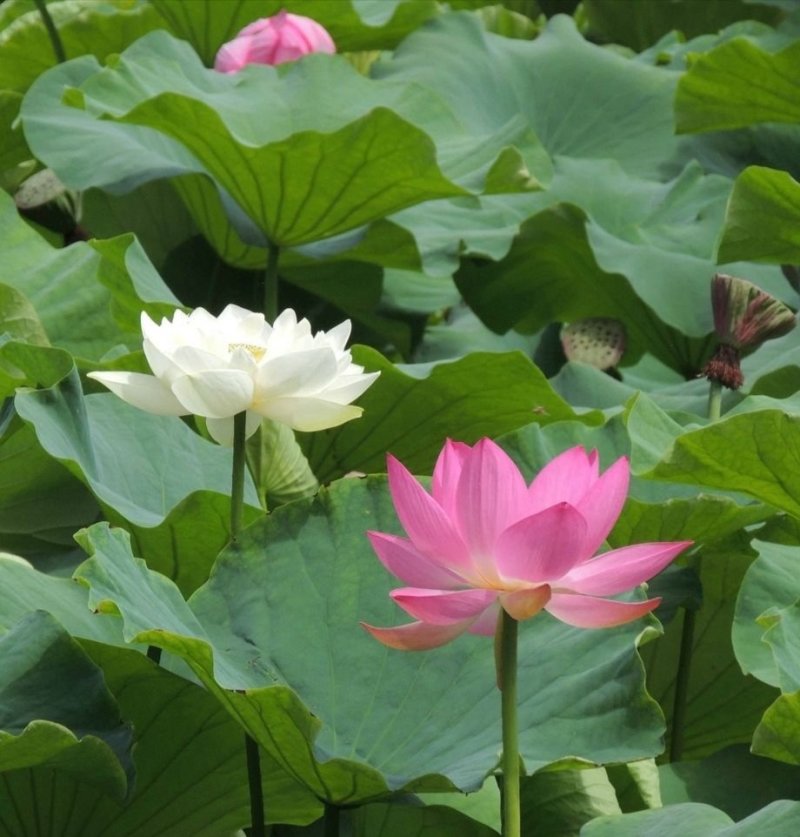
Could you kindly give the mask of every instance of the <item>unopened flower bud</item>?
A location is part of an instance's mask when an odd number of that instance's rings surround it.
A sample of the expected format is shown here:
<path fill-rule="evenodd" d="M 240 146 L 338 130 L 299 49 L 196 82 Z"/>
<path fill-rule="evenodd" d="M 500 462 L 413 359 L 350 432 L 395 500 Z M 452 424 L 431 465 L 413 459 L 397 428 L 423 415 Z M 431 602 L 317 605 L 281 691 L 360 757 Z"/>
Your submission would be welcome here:
<path fill-rule="evenodd" d="M 320 52 L 332 54 L 336 52 L 335 44 L 326 29 L 310 18 L 281 11 L 275 16 L 257 20 L 242 29 L 233 40 L 223 45 L 217 53 L 214 66 L 217 71 L 234 74 L 249 64 L 275 65 L 298 59 L 309 53 Z"/>

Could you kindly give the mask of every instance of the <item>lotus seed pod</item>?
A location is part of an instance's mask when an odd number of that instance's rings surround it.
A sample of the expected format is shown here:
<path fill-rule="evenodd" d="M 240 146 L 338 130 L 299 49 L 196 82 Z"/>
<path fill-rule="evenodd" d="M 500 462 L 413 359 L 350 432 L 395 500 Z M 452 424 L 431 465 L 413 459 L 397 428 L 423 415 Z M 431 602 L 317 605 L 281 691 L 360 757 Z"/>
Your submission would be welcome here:
<path fill-rule="evenodd" d="M 560 336 L 563 349 L 568 360 L 582 362 L 605 371 L 617 366 L 624 353 L 626 345 L 626 335 L 624 326 L 620 321 L 609 318 L 586 318 L 566 325 L 562 328 Z"/>

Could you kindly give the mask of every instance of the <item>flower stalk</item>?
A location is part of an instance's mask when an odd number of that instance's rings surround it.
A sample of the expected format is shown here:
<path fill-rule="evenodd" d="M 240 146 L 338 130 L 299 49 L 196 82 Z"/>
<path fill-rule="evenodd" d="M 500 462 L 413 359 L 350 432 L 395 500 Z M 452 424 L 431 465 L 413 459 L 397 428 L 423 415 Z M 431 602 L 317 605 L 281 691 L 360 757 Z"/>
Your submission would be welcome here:
<path fill-rule="evenodd" d="M 270 243 L 268 250 L 268 258 L 264 278 L 264 294 L 263 303 L 265 319 L 269 322 L 274 322 L 278 314 L 278 297 L 279 281 L 278 266 L 280 254 L 280 248 L 277 244 Z"/>
<path fill-rule="evenodd" d="M 503 743 L 502 763 L 503 781 L 502 806 L 502 837 L 520 837 L 521 831 L 520 798 L 520 764 L 518 744 L 517 685 L 517 654 L 518 622 L 501 609 L 498 621 L 498 640 L 495 649 L 500 651 L 497 663 L 498 683 L 501 690 L 502 733 Z"/>
<path fill-rule="evenodd" d="M 233 453 L 230 528 L 232 544 L 238 544 L 242 529 L 243 507 L 246 460 L 246 412 L 242 411 L 234 416 L 233 425 Z M 245 732 L 245 742 L 251 814 L 251 837 L 265 837 L 263 790 L 261 780 L 260 754 L 258 744 L 253 737 Z"/>
<path fill-rule="evenodd" d="M 680 761 L 683 752 L 684 732 L 688 699 L 688 691 L 694 640 L 694 635 L 696 611 L 686 606 L 683 611 L 682 631 L 677 672 L 676 676 L 672 720 L 672 729 L 670 741 L 670 762 Z"/>
<path fill-rule="evenodd" d="M 67 61 L 66 53 L 57 28 L 47 7 L 45 0 L 34 0 L 36 6 L 51 42 L 52 48 L 58 63 L 62 63 Z"/>

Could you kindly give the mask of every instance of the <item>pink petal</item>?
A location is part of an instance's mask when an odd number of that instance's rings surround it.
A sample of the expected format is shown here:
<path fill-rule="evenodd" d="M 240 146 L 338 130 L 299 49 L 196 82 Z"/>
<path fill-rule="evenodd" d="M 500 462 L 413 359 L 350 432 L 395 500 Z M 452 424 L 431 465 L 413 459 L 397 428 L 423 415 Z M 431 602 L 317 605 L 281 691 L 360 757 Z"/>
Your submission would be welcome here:
<path fill-rule="evenodd" d="M 452 519 L 455 519 L 456 499 L 456 492 L 462 469 L 464 460 L 471 450 L 469 446 L 463 443 L 454 442 L 448 438 L 438 458 L 434 468 L 432 480 L 432 496 Z"/>
<path fill-rule="evenodd" d="M 554 592 L 545 609 L 560 621 L 581 628 L 598 628 L 613 627 L 633 621 L 655 609 L 662 599 L 656 598 L 640 602 L 624 602 L 576 594 Z"/>
<path fill-rule="evenodd" d="M 472 623 L 468 629 L 468 633 L 485 636 L 495 636 L 500 608 L 498 602 L 494 602 L 479 616 Z"/>
<path fill-rule="evenodd" d="M 494 571 L 491 557 L 497 537 L 512 523 L 529 513 L 526 508 L 526 486 L 518 467 L 503 450 L 489 439 L 481 439 L 465 456 L 456 493 L 457 516 L 459 528 L 471 550 L 473 558 L 485 575 L 492 575 Z"/>
<path fill-rule="evenodd" d="M 387 464 L 390 488 L 396 512 L 401 523 L 416 549 L 440 565 L 462 574 L 470 574 L 473 566 L 468 550 L 456 528 L 444 511 L 399 461 L 390 455 Z"/>
<path fill-rule="evenodd" d="M 690 541 L 678 542 L 650 543 L 633 545 L 604 553 L 575 567 L 559 580 L 557 588 L 578 593 L 603 596 L 614 595 L 629 590 L 650 579 L 665 567 L 683 550 L 693 543 Z"/>
<path fill-rule="evenodd" d="M 394 590 L 390 593 L 391 598 L 412 617 L 433 625 L 447 625 L 473 618 L 479 615 L 497 599 L 497 591 L 473 588 L 465 590 L 446 591 L 407 587 Z"/>
<path fill-rule="evenodd" d="M 530 514 L 561 502 L 566 502 L 577 507 L 579 502 L 598 478 L 598 459 L 596 450 L 588 454 L 583 447 L 577 446 L 565 451 L 553 459 L 542 468 L 532 482 L 528 490 Z"/>
<path fill-rule="evenodd" d="M 500 534 L 495 545 L 494 554 L 496 567 L 503 579 L 536 583 L 557 580 L 570 571 L 585 555 L 584 541 L 587 527 L 582 515 L 572 506 L 564 501 L 514 523 Z"/>
<path fill-rule="evenodd" d="M 587 540 L 587 558 L 595 553 L 605 540 L 618 519 L 626 500 L 630 477 L 628 458 L 623 456 L 609 467 L 590 488 L 576 506 L 588 523 Z"/>
<path fill-rule="evenodd" d="M 541 611 L 547 604 L 551 597 L 551 589 L 548 584 L 539 587 L 523 589 L 499 595 L 500 604 L 507 613 L 516 620 L 521 621 L 532 617 Z"/>
<path fill-rule="evenodd" d="M 409 585 L 416 587 L 431 588 L 454 589 L 464 584 L 464 580 L 420 553 L 409 540 L 385 533 L 369 531 L 367 534 L 378 557 L 388 571 Z"/>
<path fill-rule="evenodd" d="M 460 635 L 469 627 L 471 620 L 444 626 L 428 624 L 421 622 L 416 622 L 392 628 L 381 628 L 372 626 L 365 623 L 360 623 L 373 637 L 383 644 L 391 648 L 408 651 L 427 650 L 443 645 Z"/>

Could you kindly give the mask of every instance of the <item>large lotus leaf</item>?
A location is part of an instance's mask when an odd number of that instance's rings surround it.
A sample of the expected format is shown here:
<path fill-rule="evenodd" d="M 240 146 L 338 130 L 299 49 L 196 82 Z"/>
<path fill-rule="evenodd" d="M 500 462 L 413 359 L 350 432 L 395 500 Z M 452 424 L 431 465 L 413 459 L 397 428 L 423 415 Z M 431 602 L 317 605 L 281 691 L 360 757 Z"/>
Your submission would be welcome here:
<path fill-rule="evenodd" d="M 22 99 L 21 95 L 12 91 L 0 91 L 0 135 L 4 139 L 0 148 L 0 188 L 11 188 L 16 186 L 18 177 L 16 173 L 18 167 L 32 156 L 28 149 L 21 129 L 12 127 L 17 117 Z"/>
<path fill-rule="evenodd" d="M 351 829 L 352 837 L 428 837 L 432 835 L 457 834 L 461 837 L 497 837 L 497 831 L 444 804 L 436 804 L 435 798 L 431 798 L 431 804 L 423 806 L 382 803 L 375 803 L 361 806 L 353 811 Z"/>
<path fill-rule="evenodd" d="M 688 431 L 679 436 L 661 461 L 645 475 L 651 478 L 664 479 L 694 485 L 702 485 L 743 492 L 796 516 L 800 516 L 800 418 L 774 408 L 725 418 L 707 427 Z"/>
<path fill-rule="evenodd" d="M 664 804 L 669 805 L 686 802 L 698 802 L 716 806 L 737 821 L 776 800 L 790 798 L 796 794 L 797 782 L 800 777 L 800 770 L 752 754 L 747 746 L 739 745 L 723 749 L 701 761 L 683 761 L 661 765 L 658 770 Z"/>
<path fill-rule="evenodd" d="M 769 611 L 790 608 L 800 596 L 800 586 L 797 582 L 798 558 L 796 542 L 789 544 L 771 543 L 764 541 L 754 541 L 753 546 L 758 549 L 759 557 L 751 566 L 743 580 L 737 601 L 732 637 L 734 649 L 742 670 L 773 686 L 781 686 L 781 676 L 770 646 L 764 642 L 765 625 L 758 621 L 761 616 Z"/>
<path fill-rule="evenodd" d="M 786 263 L 793 264 L 800 262 L 800 234 L 797 229 L 800 218 L 800 184 L 787 172 L 753 165 L 744 171 L 736 179 L 727 212 L 723 234 L 719 247 L 720 260 L 749 259 L 776 264 Z"/>
<path fill-rule="evenodd" d="M 510 145 L 536 143 L 518 116 L 477 137 L 466 135 L 446 107 L 428 94 L 406 84 L 378 84 L 358 74 L 345 60 L 314 54 L 284 70 L 254 65 L 232 76 L 205 69 L 189 46 L 160 31 L 142 38 L 104 71 L 91 58 L 81 59 L 43 75 L 23 104 L 23 121 L 30 146 L 74 189 L 95 185 L 122 192 L 153 178 L 190 173 L 206 174 L 215 182 L 232 223 L 247 243 L 294 245 L 334 236 L 423 200 L 469 194 L 468 190 L 515 191 L 531 187 L 524 160 Z M 134 151 L 121 162 L 116 150 L 120 143 Z M 69 91 L 60 105 L 62 87 L 77 84 L 79 90 Z M 80 142 L 60 140 L 66 127 Z M 268 109 L 269 120 L 252 118 Z"/>
<path fill-rule="evenodd" d="M 103 59 L 110 54 L 119 52 L 143 35 L 159 26 L 160 18 L 150 4 L 125 0 L 106 0 L 102 4 L 92 0 L 65 0 L 51 5 L 50 13 L 68 58 L 89 53 Z M 57 63 L 49 36 L 38 11 L 34 8 L 18 17 L 0 32 L 0 88 L 22 92 L 42 73 Z"/>
<path fill-rule="evenodd" d="M 431 0 L 336 0 L 241 0 L 235 3 L 212 0 L 151 0 L 174 34 L 189 41 L 207 64 L 211 65 L 220 46 L 232 38 L 246 25 L 257 19 L 272 16 L 283 10 L 312 18 L 328 30 L 337 46 L 338 51 L 390 49 L 409 32 L 439 11 L 437 4 Z"/>
<path fill-rule="evenodd" d="M 795 82 L 795 71 L 800 55 L 800 43 L 795 43 L 776 53 L 767 52 L 748 38 L 736 38 L 695 59 L 678 84 L 675 102 L 677 130 L 683 132 L 718 131 L 744 127 L 761 122 L 778 122 L 797 123 L 800 119 L 800 93 Z"/>
<path fill-rule="evenodd" d="M 716 32 L 724 26 L 742 20 L 756 20 L 776 23 L 782 18 L 779 9 L 747 0 L 704 0 L 699 4 L 690 0 L 674 0 L 666 4 L 658 0 L 641 0 L 633 5 L 625 0 L 584 0 L 584 7 L 590 34 L 604 41 L 625 45 L 639 52 L 653 44 L 661 37 L 674 30 L 679 30 L 687 39 L 709 32 Z"/>
<path fill-rule="evenodd" d="M 231 451 L 207 442 L 177 418 L 157 416 L 137 410 L 109 393 L 84 397 L 75 372 L 52 388 L 19 392 L 15 400 L 15 407 L 21 418 L 33 426 L 41 446 L 86 484 L 99 501 L 135 525 L 142 527 L 158 527 L 176 506 L 194 492 L 211 491 L 228 496 L 230 489 Z M 258 505 L 252 482 L 248 480 L 245 498 L 250 506 Z"/>
<path fill-rule="evenodd" d="M 651 811 L 645 811 L 611 817 L 601 817 L 585 825 L 581 830 L 581 837 L 664 837 L 668 834 L 679 833 L 685 837 L 708 837 L 722 833 L 734 821 L 723 812 L 708 805 L 697 803 L 685 803 Z"/>
<path fill-rule="evenodd" d="M 637 293 L 624 275 L 607 273 L 600 268 L 587 238 L 584 214 L 574 206 L 561 205 L 540 213 L 523 223 L 508 255 L 501 262 L 465 261 L 456 275 L 456 281 L 466 301 L 488 326 L 499 333 L 512 328 L 525 332 L 537 332 L 552 321 L 571 321 L 588 317 L 609 317 L 623 321 L 627 334 L 625 362 L 633 362 L 647 350 L 666 364 L 688 374 L 696 374 L 707 351 L 705 340 L 688 338 L 684 333 L 668 325 Z"/>
<path fill-rule="evenodd" d="M 651 355 L 645 355 L 633 366 L 619 370 L 623 380 L 616 380 L 607 373 L 580 362 L 568 362 L 549 380 L 558 393 L 576 408 L 617 409 L 643 392 L 662 409 L 698 416 L 705 416 L 708 408 L 708 382 L 699 379 L 687 381 L 675 371 L 662 364 Z M 661 379 L 662 370 L 668 374 Z"/>
<path fill-rule="evenodd" d="M 0 684 L 0 770 L 6 772 L 41 766 L 59 769 L 85 781 L 119 800 L 124 799 L 133 776 L 133 767 L 130 756 L 131 730 L 121 719 L 118 706 L 105 684 L 101 671 L 51 615 L 37 610 L 24 617 L 0 638 L 0 652 L 3 662 Z M 36 805 L 11 814 L 30 823 L 36 819 Z"/>
<path fill-rule="evenodd" d="M 735 824 L 725 813 L 708 805 L 689 803 L 668 806 L 658 810 L 634 813 L 615 818 L 601 818 L 585 826 L 581 832 L 581 837 L 659 837 L 663 835 L 679 833 L 685 837 L 784 837 L 800 828 L 800 803 L 780 799 Z"/>
<path fill-rule="evenodd" d="M 561 764 L 522 778 L 520 791 L 521 803 L 522 837 L 563 837 L 577 833 L 584 823 L 598 816 L 622 813 L 613 784 L 609 781 L 608 768 L 576 768 Z M 445 804 L 493 828 L 492 834 L 501 833 L 501 797 L 497 779 L 490 776 L 478 792 L 466 795 L 448 794 L 423 794 L 422 798 L 428 805 Z M 620 765 L 612 770 L 624 769 L 641 763 L 635 762 L 630 765 Z"/>
<path fill-rule="evenodd" d="M 0 576 L 2 583 L 3 595 L 0 599 L 0 633 L 4 632 L 32 611 L 40 609 L 52 614 L 70 635 L 97 641 L 109 645 L 123 645 L 120 625 L 111 620 L 100 618 L 89 608 L 87 590 L 70 579 L 54 577 L 38 571 L 27 562 L 16 556 L 0 552 Z"/>
<path fill-rule="evenodd" d="M 359 420 L 331 430 L 301 436 L 301 444 L 314 472 L 321 482 L 327 482 L 351 471 L 384 472 L 386 451 L 395 455 L 417 473 L 429 473 L 446 437 L 473 443 L 483 436 L 495 436 L 533 422 L 549 423 L 577 417 L 567 403 L 554 394 L 543 373 L 521 353 L 474 353 L 450 363 L 396 367 L 372 349 L 359 348 L 355 354 L 356 360 L 371 370 L 380 370 L 381 376 L 358 401 L 365 411 Z M 589 414 L 583 420 L 595 423 L 600 416 Z"/>
<path fill-rule="evenodd" d="M 29 426 L 16 422 L 6 430 L 0 442 L 0 531 L 3 535 L 14 534 L 32 535 L 54 544 L 69 545 L 74 531 L 97 520 L 99 513 L 97 502 L 78 479 L 46 453 L 38 442 L 35 434 Z"/>
<path fill-rule="evenodd" d="M 563 15 L 552 19 L 536 41 L 512 40 L 485 32 L 475 17 L 462 13 L 438 18 L 408 37 L 389 59 L 373 67 L 373 73 L 384 79 L 412 81 L 439 95 L 465 124 L 479 131 L 487 125 L 505 124 L 514 116 L 522 114 L 549 154 L 568 157 L 617 160 L 628 173 L 656 176 L 678 146 L 673 131 L 671 104 L 677 75 L 637 63 L 586 41 L 578 32 L 573 20 Z"/>
<path fill-rule="evenodd" d="M 19 218 L 12 198 L 0 191 L 0 282 L 21 292 L 34 307 L 51 343 L 65 349 L 80 358 L 100 359 L 111 349 L 123 345 L 131 348 L 141 345 L 137 315 L 143 308 L 155 317 L 171 312 L 178 303 L 152 267 L 140 247 L 128 236 L 92 245 L 80 242 L 64 249 L 55 249 Z"/>
<path fill-rule="evenodd" d="M 39 769 L 8 775 L 0 799 L 10 808 L 13 799 L 30 811 L 38 810 L 39 829 L 73 837 L 104 837 L 111 834 L 133 837 L 215 837 L 232 834 L 249 822 L 249 800 L 243 737 L 237 724 L 205 690 L 154 665 L 141 654 L 87 642 L 87 652 L 100 668 L 108 688 L 117 701 L 121 715 L 133 725 L 133 758 L 136 768 L 136 784 L 124 804 L 99 793 L 84 781 L 63 771 Z M 302 824 L 317 817 L 321 804 L 284 773 L 262 752 L 262 774 L 268 821 Z M 23 832 L 3 830 L 0 814 L 0 834 L 9 837 Z"/>
<path fill-rule="evenodd" d="M 717 268 L 715 250 L 731 182 L 719 176 L 704 176 L 693 163 L 675 180 L 665 184 L 632 177 L 613 161 L 559 159 L 548 192 L 528 198 L 541 206 L 560 200 L 568 205 L 533 217 L 522 225 L 510 251 L 497 265 L 466 262 L 456 277 L 465 298 L 487 324 L 498 331 L 512 327 L 533 331 L 549 320 L 571 320 L 589 316 L 610 316 L 624 322 L 628 336 L 625 364 L 637 359 L 644 345 L 660 359 L 687 375 L 702 359 L 703 342 L 692 343 L 678 333 L 695 338 L 705 337 L 713 328 L 709 291 L 710 277 L 719 269 L 735 275 L 744 275 L 778 297 L 790 299 L 792 291 L 778 270 L 737 263 Z M 611 198 L 623 191 L 626 199 Z"/>
<path fill-rule="evenodd" d="M 800 691 L 788 694 L 783 694 L 768 708 L 753 736 L 752 750 L 755 754 L 794 766 L 800 765 Z"/>
<path fill-rule="evenodd" d="M 773 690 L 756 680 L 743 675 L 733 652 L 731 637 L 735 601 L 745 572 L 755 557 L 744 537 L 722 540 L 704 547 L 696 553 L 693 562 L 702 584 L 703 602 L 695 617 L 685 720 L 683 726 L 683 755 L 687 758 L 701 758 L 728 744 L 749 742 L 763 712 L 775 697 Z M 648 672 L 648 689 L 665 711 L 669 731 L 672 724 L 676 676 L 686 613 L 681 619 L 675 619 L 666 626 L 663 639 L 643 647 L 642 652 Z"/>
<path fill-rule="evenodd" d="M 491 642 L 469 637 L 427 654 L 400 654 L 378 644 L 357 625 L 360 618 L 379 625 L 393 622 L 399 615 L 386 594 L 392 582 L 374 557 L 363 532 L 367 528 L 396 530 L 397 524 L 384 480 L 342 480 L 312 503 L 287 504 L 245 531 L 240 545 L 219 557 L 211 580 L 185 604 L 170 581 L 133 560 L 125 534 L 100 524 L 82 535 L 82 542 L 94 556 L 79 571 L 90 588 L 93 606 L 121 613 L 127 638 L 159 645 L 187 660 L 195 672 L 262 745 L 322 798 L 338 803 L 354 803 L 400 788 L 428 790 L 477 787 L 497 762 L 500 736 Z M 566 756 L 595 761 L 624 761 L 653 754 L 660 749 L 661 715 L 642 689 L 641 664 L 634 648 L 643 624 L 585 633 L 542 616 L 521 631 L 520 682 L 521 747 L 529 772 Z"/>

